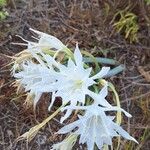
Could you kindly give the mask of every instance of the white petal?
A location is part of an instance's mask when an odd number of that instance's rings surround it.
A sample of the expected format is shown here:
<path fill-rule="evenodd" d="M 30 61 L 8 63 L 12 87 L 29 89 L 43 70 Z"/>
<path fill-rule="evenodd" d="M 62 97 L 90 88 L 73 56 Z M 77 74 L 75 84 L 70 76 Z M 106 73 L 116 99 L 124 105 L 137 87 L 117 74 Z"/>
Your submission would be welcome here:
<path fill-rule="evenodd" d="M 105 98 L 105 97 L 102 96 L 102 93 L 100 95 L 95 93 L 89 90 L 88 90 L 87 94 L 94 100 L 94 104 L 99 104 L 106 107 L 111 107 L 111 105 L 109 104 Z M 105 91 L 104 92 L 105 92 Z M 105 93 L 104 93 L 105 94 Z M 104 96 L 105 96 L 105 95 Z"/>
<path fill-rule="evenodd" d="M 92 139 L 87 141 L 87 146 L 88 150 L 94 150 L 94 143 Z"/>
<path fill-rule="evenodd" d="M 53 91 L 52 95 L 51 102 L 48 108 L 49 112 L 51 109 L 52 105 L 53 106 L 56 96 L 55 98 L 55 93 Z"/>
<path fill-rule="evenodd" d="M 103 143 L 101 139 L 97 138 L 96 139 L 96 144 L 99 149 L 102 149 L 104 143 Z"/>
<path fill-rule="evenodd" d="M 42 93 L 35 93 L 34 104 L 34 110 L 36 107 L 36 105 L 42 95 Z"/>
<path fill-rule="evenodd" d="M 82 65 L 82 55 L 79 49 L 78 44 L 79 43 L 76 43 L 76 47 L 74 53 L 74 58 L 77 66 L 78 64 L 79 66 Z"/>
<path fill-rule="evenodd" d="M 99 95 L 101 97 L 105 98 L 108 94 L 108 84 L 105 84 L 103 88 L 100 90 Z"/>
<path fill-rule="evenodd" d="M 80 90 L 81 91 L 77 91 L 73 94 L 71 94 L 69 99 L 72 101 L 75 101 L 73 102 L 77 103 L 77 101 L 82 103 L 83 105 L 85 102 L 85 93 L 84 92 Z"/>
<path fill-rule="evenodd" d="M 90 76 L 92 69 L 92 67 L 85 69 L 85 74 L 88 78 Z"/>
<path fill-rule="evenodd" d="M 43 51 L 38 47 L 38 43 L 28 42 L 28 46 L 27 50 L 31 53 L 41 53 Z"/>
<path fill-rule="evenodd" d="M 114 120 L 116 117 L 117 116 L 107 116 L 112 120 Z"/>
<path fill-rule="evenodd" d="M 130 118 L 131 117 L 133 116 L 127 112 L 123 109 L 116 106 L 113 106 L 109 108 L 103 108 L 105 112 L 106 111 L 122 111 L 126 116 Z"/>
<path fill-rule="evenodd" d="M 53 92 L 57 90 L 54 85 L 53 87 L 53 84 L 51 85 L 46 85 L 46 83 L 38 83 L 40 84 L 35 85 L 37 84 L 33 85 L 31 85 L 30 88 L 31 89 L 35 91 L 42 92 Z"/>
<path fill-rule="evenodd" d="M 41 36 L 44 34 L 45 34 L 45 33 L 35 30 L 31 28 L 28 29 L 30 30 Z"/>
<path fill-rule="evenodd" d="M 78 122 L 80 122 L 78 120 L 74 122 L 67 125 L 60 129 L 57 133 L 59 134 L 63 134 L 67 133 L 71 131 L 78 126 Z"/>
<path fill-rule="evenodd" d="M 53 66 L 51 65 L 58 66 L 58 64 L 54 59 L 54 58 L 49 55 L 43 53 L 43 52 L 39 53 L 41 54 L 47 63 L 50 68 Z"/>
<path fill-rule="evenodd" d="M 102 67 L 101 71 L 92 77 L 90 78 L 93 79 L 99 79 L 103 77 L 109 72 L 110 68 L 111 67 Z"/>
<path fill-rule="evenodd" d="M 74 62 L 70 59 L 72 58 L 69 58 L 67 67 L 70 68 L 74 68 L 75 66 Z"/>
<path fill-rule="evenodd" d="M 67 111 L 63 117 L 61 117 L 60 122 L 61 123 L 65 122 L 63 121 L 65 120 L 71 115 L 72 111 L 73 110 L 67 110 Z"/>
<path fill-rule="evenodd" d="M 75 110 L 82 109 L 80 110 L 85 110 L 89 108 L 88 106 L 75 106 L 72 105 L 68 106 L 64 106 L 66 107 L 62 108 L 62 112 L 63 111 L 67 109 Z"/>
<path fill-rule="evenodd" d="M 103 144 L 112 145 L 112 137 L 109 135 L 104 135 L 103 137 L 102 135 L 103 143 Z"/>
<path fill-rule="evenodd" d="M 52 148 L 54 148 L 50 150 L 72 150 L 73 147 L 77 140 L 78 135 L 74 134 L 71 134 L 61 142 L 58 143 L 53 145 Z"/>
<path fill-rule="evenodd" d="M 118 125 L 117 125 L 115 122 L 113 126 L 114 128 L 120 135 L 129 140 L 131 140 L 137 143 L 138 143 L 136 139 L 135 139 L 131 136 L 123 129 Z"/>
<path fill-rule="evenodd" d="M 46 34 L 43 36 L 42 35 L 39 41 L 39 46 L 41 46 L 51 48 L 55 48 L 57 50 L 63 50 L 61 49 L 65 48 L 65 46 L 60 40 L 53 36 Z"/>
<path fill-rule="evenodd" d="M 30 30 L 34 32 L 40 36 L 39 42 L 39 46 L 51 48 L 54 48 L 58 50 L 61 50 L 66 47 L 59 39 L 51 35 L 38 31 L 30 28 Z"/>
<path fill-rule="evenodd" d="M 38 53 L 33 52 L 32 49 L 27 49 L 31 51 L 30 52 L 35 59 L 43 66 L 45 67 L 45 65 L 43 61 L 40 57 L 40 56 L 36 54 Z"/>

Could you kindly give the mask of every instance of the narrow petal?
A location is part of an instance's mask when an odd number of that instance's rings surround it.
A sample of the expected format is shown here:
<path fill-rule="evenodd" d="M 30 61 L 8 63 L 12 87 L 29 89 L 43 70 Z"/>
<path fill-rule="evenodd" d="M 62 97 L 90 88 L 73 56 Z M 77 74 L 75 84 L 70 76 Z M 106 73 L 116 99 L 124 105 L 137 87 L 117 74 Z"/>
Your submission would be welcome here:
<path fill-rule="evenodd" d="M 98 138 L 96 138 L 96 144 L 99 149 L 102 149 L 103 145 L 103 141 Z"/>
<path fill-rule="evenodd" d="M 45 33 L 43 37 L 42 35 L 41 38 L 39 40 L 39 46 L 51 48 L 55 48 L 57 50 L 61 50 L 66 47 L 65 46 L 58 38 L 57 38 L 51 35 L 46 34 Z"/>
<path fill-rule="evenodd" d="M 54 59 L 54 58 L 49 55 L 43 53 L 43 52 L 39 53 L 41 54 L 47 63 L 50 68 L 53 66 L 51 65 L 58 66 L 58 64 Z"/>
<path fill-rule="evenodd" d="M 94 80 L 95 79 L 99 79 L 103 77 L 107 74 L 110 69 L 110 67 L 102 67 L 101 71 L 92 77 L 90 78 Z"/>
<path fill-rule="evenodd" d="M 86 76 L 89 77 L 91 73 L 92 69 L 92 67 L 85 69 Z"/>
<path fill-rule="evenodd" d="M 105 97 L 102 96 L 102 93 L 99 95 L 99 94 L 97 94 L 89 90 L 87 91 L 87 93 L 94 100 L 94 104 L 99 104 L 105 107 L 113 107 L 108 103 L 107 100 L 105 99 Z M 104 92 L 105 92 L 105 91 Z M 105 94 L 105 93 L 104 93 Z M 105 95 L 104 96 L 105 96 Z"/>
<path fill-rule="evenodd" d="M 64 116 L 62 118 L 61 116 L 60 123 L 63 123 L 65 119 L 66 120 L 71 114 L 72 112 L 73 111 L 68 109 Z"/>
<path fill-rule="evenodd" d="M 35 85 L 37 84 L 33 85 L 31 85 L 30 88 L 32 90 L 40 92 L 53 92 L 57 90 L 58 89 L 56 89 L 54 84 L 48 85 L 47 85 L 44 83 L 38 83 L 40 84 Z"/>
<path fill-rule="evenodd" d="M 74 62 L 70 59 L 72 58 L 69 58 L 67 67 L 70 68 L 74 68 L 75 66 Z"/>
<path fill-rule="evenodd" d="M 123 129 L 118 125 L 115 123 L 113 125 L 114 128 L 120 135 L 129 140 L 131 140 L 137 143 L 138 143 L 136 139 L 135 139 L 131 136 Z"/>
<path fill-rule="evenodd" d="M 59 39 L 51 35 L 38 31 L 30 28 L 30 30 L 34 32 L 40 36 L 39 43 L 38 41 L 39 46 L 51 48 L 55 48 L 57 50 L 61 50 L 66 47 Z"/>
<path fill-rule="evenodd" d="M 75 110 L 82 109 L 80 110 L 85 110 L 89 108 L 89 106 L 65 106 L 67 107 L 63 107 L 61 110 L 63 111 L 67 109 Z"/>
<path fill-rule="evenodd" d="M 103 88 L 100 90 L 99 95 L 101 97 L 105 98 L 108 94 L 108 84 L 105 84 Z"/>
<path fill-rule="evenodd" d="M 67 125 L 60 129 L 57 133 L 59 134 L 63 134 L 67 133 L 71 131 L 78 126 L 78 122 L 80 122 L 78 120 L 74 122 Z"/>
<path fill-rule="evenodd" d="M 38 53 L 33 52 L 32 49 L 28 49 L 34 58 L 44 67 L 45 67 L 45 65 L 43 61 L 37 54 Z"/>
<path fill-rule="evenodd" d="M 34 104 L 34 110 L 36 107 L 36 105 L 40 98 L 42 94 L 43 93 L 35 93 Z"/>
<path fill-rule="evenodd" d="M 82 65 L 82 55 L 79 49 L 78 44 L 77 42 L 76 45 L 76 49 L 75 47 L 74 58 L 77 66 L 78 65 Z"/>
<path fill-rule="evenodd" d="M 123 109 L 116 106 L 113 106 L 109 108 L 103 108 L 105 112 L 106 111 L 122 111 L 126 116 L 130 118 L 131 116 L 132 118 L 132 115 L 128 113 L 128 112 Z"/>
<path fill-rule="evenodd" d="M 31 28 L 29 28 L 29 30 L 41 36 L 44 34 L 45 34 L 45 33 L 35 30 Z"/>
<path fill-rule="evenodd" d="M 94 148 L 94 143 L 93 139 L 87 141 L 87 146 L 88 150 L 93 150 Z"/>
<path fill-rule="evenodd" d="M 53 91 L 52 95 L 51 102 L 48 108 L 49 112 L 50 111 L 54 103 L 56 96 L 55 98 L 55 93 Z"/>

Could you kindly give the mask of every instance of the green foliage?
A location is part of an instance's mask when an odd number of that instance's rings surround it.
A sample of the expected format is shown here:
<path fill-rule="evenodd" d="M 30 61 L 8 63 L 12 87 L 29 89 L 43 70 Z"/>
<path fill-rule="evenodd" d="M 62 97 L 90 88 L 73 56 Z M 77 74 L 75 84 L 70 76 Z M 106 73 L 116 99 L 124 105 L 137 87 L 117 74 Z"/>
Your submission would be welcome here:
<path fill-rule="evenodd" d="M 113 25 L 118 33 L 122 33 L 125 37 L 127 39 L 129 39 L 130 43 L 135 42 L 139 41 L 138 40 L 137 34 L 139 29 L 139 26 L 137 22 L 137 16 L 133 13 L 131 13 L 127 11 L 120 11 L 116 13 L 113 19 L 114 24 Z M 117 20 L 116 22 L 117 18 L 119 18 L 118 22 Z"/>
<path fill-rule="evenodd" d="M 145 0 L 146 4 L 149 5 L 150 5 L 150 0 Z"/>
<path fill-rule="evenodd" d="M 6 0 L 0 0 L 0 9 L 1 7 L 0 14 L 0 21 L 6 19 L 7 15 L 8 17 L 8 12 L 3 9 L 3 6 L 4 8 L 7 4 Z"/>
<path fill-rule="evenodd" d="M 0 11 L 0 20 L 2 20 L 6 19 L 7 15 L 8 17 L 8 12 L 6 11 Z"/>
<path fill-rule="evenodd" d="M 2 7 L 6 6 L 7 3 L 6 0 L 0 0 L 0 7 Z"/>

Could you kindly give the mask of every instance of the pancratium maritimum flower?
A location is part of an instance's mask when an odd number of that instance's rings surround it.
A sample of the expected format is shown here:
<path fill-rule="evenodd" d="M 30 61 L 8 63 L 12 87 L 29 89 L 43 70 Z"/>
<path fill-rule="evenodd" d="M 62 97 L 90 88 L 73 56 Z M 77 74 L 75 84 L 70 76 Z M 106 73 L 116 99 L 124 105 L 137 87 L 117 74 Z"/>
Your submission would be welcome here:
<path fill-rule="evenodd" d="M 30 54 L 31 54 L 32 57 L 30 58 L 35 58 L 39 63 L 43 64 L 43 63 L 40 57 L 39 58 L 39 54 L 43 53 L 44 52 L 46 53 L 50 51 L 48 50 L 54 50 L 56 51 L 56 55 L 59 51 L 64 51 L 69 52 L 70 50 L 57 38 L 51 35 L 35 30 L 31 28 L 29 29 L 38 35 L 36 36 L 38 37 L 31 36 L 36 40 L 38 41 L 36 42 L 34 42 L 26 40 L 20 36 L 18 34 L 17 36 L 21 38 L 24 42 L 27 42 L 25 43 L 13 43 L 11 44 L 22 45 L 27 46 L 27 49 L 25 50 L 24 51 Z"/>
<path fill-rule="evenodd" d="M 23 45 L 25 46 L 34 48 L 35 52 L 36 52 L 40 51 L 38 49 L 42 50 L 44 49 L 48 50 L 46 49 L 50 50 L 49 49 L 59 50 L 57 51 L 68 49 L 59 39 L 51 35 L 35 30 L 31 28 L 28 30 L 30 30 L 38 35 L 36 36 L 38 37 L 31 36 L 36 40 L 38 41 L 36 42 L 34 42 L 26 40 L 20 36 L 18 34 L 17 36 L 21 38 L 24 42 L 28 42 L 26 43 L 11 43 L 14 44 L 19 45 Z"/>
<path fill-rule="evenodd" d="M 49 90 L 48 92 L 52 92 L 56 90 L 53 88 L 53 84 L 57 81 L 57 76 L 58 76 L 56 72 L 51 68 L 49 68 L 40 64 L 33 63 L 32 61 L 25 61 L 20 67 L 21 71 L 17 72 L 14 72 L 13 75 L 20 83 L 25 89 L 25 91 L 27 91 L 34 95 L 35 95 L 34 102 L 34 106 L 36 106 L 36 104 L 40 98 L 43 92 L 47 92 L 48 91 L 41 91 L 40 87 L 49 84 Z"/>
<path fill-rule="evenodd" d="M 92 68 L 89 68 L 85 69 L 83 60 L 82 55 L 78 47 L 78 44 L 76 44 L 76 46 L 74 54 L 74 62 L 70 59 L 69 58 L 67 66 L 60 64 L 55 63 L 54 65 L 59 69 L 59 72 L 61 76 L 60 80 L 58 80 L 54 87 L 54 88 L 58 89 L 53 95 L 51 104 L 49 108 L 50 109 L 53 104 L 55 97 L 61 97 L 62 99 L 63 104 L 70 102 L 70 105 L 74 106 L 79 102 L 83 104 L 85 104 L 85 99 L 86 95 L 93 97 L 94 93 L 93 92 L 89 90 L 89 87 L 97 83 L 94 80 L 102 78 L 107 74 L 110 69 L 109 67 L 102 67 L 102 68 L 99 73 L 91 77 L 91 74 Z M 66 115 L 62 118 L 61 122 L 67 118 L 71 113 L 71 112 L 67 111 Z M 107 102 L 104 104 L 99 102 L 99 103 L 104 106 L 109 104 Z M 106 92 L 107 88 L 105 87 L 106 90 L 104 90 L 102 91 Z"/>
<path fill-rule="evenodd" d="M 59 108 L 50 116 L 39 125 L 38 126 L 38 130 L 42 127 L 60 111 L 66 111 L 65 115 L 61 118 L 60 122 L 62 122 L 71 115 L 73 110 L 82 110 L 82 115 L 84 111 L 84 115 L 81 116 L 78 114 L 79 120 L 67 125 L 58 131 L 59 135 L 61 132 L 62 134 L 69 133 L 69 135 L 66 139 L 59 143 L 53 145 L 53 150 L 65 150 L 63 149 L 71 150 L 76 141 L 79 135 L 79 143 L 87 143 L 88 150 L 93 150 L 95 143 L 100 150 L 105 144 L 112 145 L 112 138 L 118 136 L 122 136 L 129 140 L 137 141 L 132 137 L 116 123 L 113 121 L 115 117 L 106 115 L 106 112 L 115 111 L 119 112 L 123 112 L 128 118 L 132 116 L 124 110 L 116 106 L 112 106 L 107 102 L 106 97 L 108 94 L 108 86 L 111 88 L 115 95 L 118 101 L 117 95 L 110 84 L 101 78 L 106 77 L 110 69 L 109 67 L 102 67 L 98 74 L 93 75 L 94 73 L 90 67 L 86 64 L 85 64 L 77 43 L 75 49 L 74 54 L 58 39 L 55 37 L 39 31 L 33 29 L 29 29 L 37 35 L 33 37 L 36 42 L 28 41 L 22 38 L 22 40 L 26 42 L 26 44 L 22 43 L 15 43 L 17 44 L 24 45 L 28 48 L 14 57 L 14 65 L 12 68 L 12 75 L 16 78 L 16 82 L 15 82 L 18 87 L 18 91 L 22 89 L 21 86 L 25 88 L 27 95 L 26 103 L 30 103 L 33 98 L 34 102 L 34 109 L 43 92 L 44 93 L 52 93 L 51 102 L 49 106 L 49 111 L 51 108 L 56 98 L 57 97 L 61 97 L 63 106 Z M 58 62 L 59 58 L 59 51 L 65 52 L 64 59 L 65 61 Z M 36 128 L 34 127 L 28 132 L 24 134 L 25 136 L 30 134 L 33 135 L 35 130 L 37 131 L 37 125 Z M 103 88 L 98 88 L 99 83 L 103 84 Z M 91 99 L 90 103 L 87 102 Z M 68 59 L 66 64 L 66 58 Z M 50 55 L 52 53 L 53 57 Z M 90 105 L 88 104 L 93 103 Z"/>
<path fill-rule="evenodd" d="M 59 39 L 51 35 L 38 31 L 31 28 L 29 29 L 38 35 L 37 39 L 36 37 L 34 38 L 38 40 L 38 43 L 36 43 L 36 47 L 37 46 L 41 48 L 50 49 L 63 50 L 67 48 Z"/>
<path fill-rule="evenodd" d="M 114 122 L 113 121 L 114 117 L 110 116 L 108 116 L 104 113 L 107 111 L 114 111 L 119 110 L 117 111 L 122 111 L 129 117 L 131 117 L 132 116 L 122 109 L 117 107 L 106 108 L 97 106 L 97 105 L 94 104 L 90 106 L 73 106 L 75 107 L 67 106 L 66 110 L 67 109 L 85 109 L 86 111 L 84 116 L 78 116 L 79 118 L 80 119 L 76 121 L 68 125 L 67 125 L 58 131 L 59 134 L 65 134 L 77 128 L 79 128 L 73 133 L 80 135 L 79 143 L 83 143 L 81 144 L 87 143 L 88 150 L 93 150 L 94 148 L 95 143 L 99 149 L 103 149 L 101 148 L 105 145 L 103 144 L 112 145 L 112 138 L 118 136 L 122 136 L 127 139 L 129 140 L 133 140 L 134 142 L 138 142 L 132 137 L 124 130 L 117 124 Z"/>

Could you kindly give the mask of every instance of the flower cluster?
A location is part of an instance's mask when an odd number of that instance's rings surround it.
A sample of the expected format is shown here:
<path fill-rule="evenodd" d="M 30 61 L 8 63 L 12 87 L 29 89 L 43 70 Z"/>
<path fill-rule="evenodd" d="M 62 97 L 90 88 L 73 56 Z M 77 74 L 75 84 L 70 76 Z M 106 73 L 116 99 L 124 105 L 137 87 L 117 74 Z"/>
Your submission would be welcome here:
<path fill-rule="evenodd" d="M 120 135 L 129 140 L 137 141 L 132 137 L 116 123 L 112 120 L 116 117 L 107 115 L 106 112 L 116 111 L 119 112 L 123 112 L 127 117 L 131 117 L 131 115 L 121 108 L 117 106 L 113 106 L 105 99 L 108 94 L 108 89 L 109 83 L 103 79 L 108 73 L 110 71 L 110 67 L 102 67 L 100 71 L 95 74 L 93 69 L 83 62 L 83 57 L 77 43 L 73 54 L 59 39 L 55 37 L 32 29 L 31 30 L 39 36 L 34 38 L 37 39 L 37 42 L 32 42 L 25 40 L 23 40 L 27 42 L 27 52 L 32 56 L 28 59 L 24 59 L 18 64 L 14 65 L 18 67 L 13 67 L 12 74 L 16 79 L 25 89 L 25 91 L 34 97 L 33 102 L 35 107 L 40 98 L 43 93 L 51 93 L 52 95 L 50 104 L 48 108 L 50 111 L 57 97 L 61 97 L 63 106 L 62 111 L 66 112 L 64 116 L 60 120 L 61 124 L 65 120 L 71 115 L 74 110 L 81 110 L 82 114 L 78 115 L 78 120 L 64 127 L 57 132 L 60 134 L 72 133 L 69 137 L 75 137 L 74 143 L 79 135 L 79 143 L 86 143 L 89 150 L 93 150 L 95 145 L 100 149 L 102 149 L 104 145 L 112 145 L 112 138 Z M 52 149 L 60 149 L 65 148 L 63 144 L 70 145 L 70 149 L 75 144 L 67 143 L 71 140 L 67 139 L 60 143 L 54 145 Z M 60 51 L 67 54 L 67 56 L 63 62 L 56 59 L 57 55 Z M 54 55 L 51 55 L 49 52 L 53 49 Z M 103 84 L 100 87 L 101 80 L 104 80 Z M 95 85 L 97 90 L 94 90 Z"/>

